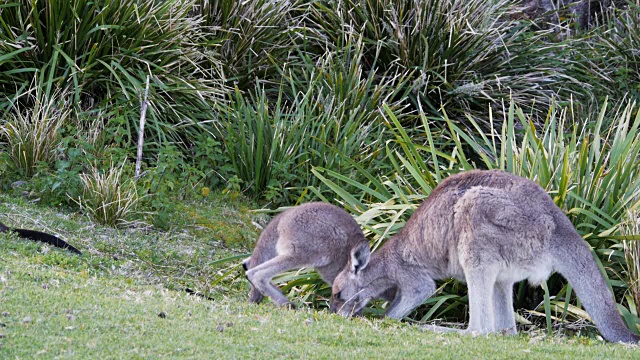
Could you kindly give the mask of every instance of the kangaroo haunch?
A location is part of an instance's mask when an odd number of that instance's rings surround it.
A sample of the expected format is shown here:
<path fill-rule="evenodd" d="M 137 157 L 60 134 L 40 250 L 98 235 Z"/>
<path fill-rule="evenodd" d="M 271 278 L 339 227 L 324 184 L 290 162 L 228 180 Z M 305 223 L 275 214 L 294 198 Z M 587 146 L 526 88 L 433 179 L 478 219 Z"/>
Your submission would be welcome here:
<path fill-rule="evenodd" d="M 243 265 L 246 271 L 246 275 L 251 284 L 249 302 L 259 303 L 266 294 L 278 305 L 290 305 L 288 300 L 271 281 L 274 276 L 285 271 L 305 267 L 315 268 L 325 282 L 331 285 L 334 279 L 347 263 L 351 249 L 360 243 L 368 247 L 368 242 L 353 217 L 340 208 L 330 204 L 317 202 L 304 204 L 287 210 L 276 216 L 261 233 L 252 255 L 244 261 Z"/>
<path fill-rule="evenodd" d="M 20 237 L 32 240 L 39 241 L 46 243 L 59 248 L 66 249 L 79 255 L 83 254 L 79 250 L 56 236 L 41 232 L 32 230 L 10 228 L 0 222 L 0 232 L 13 232 L 17 233 Z"/>
<path fill-rule="evenodd" d="M 569 220 L 542 188 L 532 181 L 501 171 L 469 171 L 449 177 L 436 187 L 406 223 L 405 227 L 370 256 L 368 244 L 361 244 L 352 250 L 349 263 L 333 282 L 332 310 L 346 316 L 360 312 L 369 301 L 388 289 L 397 289 L 396 296 L 386 312 L 387 316 L 400 319 L 432 295 L 436 288 L 434 280 L 452 277 L 465 281 L 468 287 L 470 319 L 466 332 L 483 334 L 501 331 L 515 335 L 516 329 L 512 299 L 514 283 L 526 279 L 534 285 L 540 284 L 556 270 L 567 279 L 602 334 L 609 341 L 635 343 L 640 339 L 627 328 L 618 312 L 616 303 L 593 257 L 588 245 L 577 232 Z M 439 331 L 460 331 L 441 327 L 431 327 Z"/>

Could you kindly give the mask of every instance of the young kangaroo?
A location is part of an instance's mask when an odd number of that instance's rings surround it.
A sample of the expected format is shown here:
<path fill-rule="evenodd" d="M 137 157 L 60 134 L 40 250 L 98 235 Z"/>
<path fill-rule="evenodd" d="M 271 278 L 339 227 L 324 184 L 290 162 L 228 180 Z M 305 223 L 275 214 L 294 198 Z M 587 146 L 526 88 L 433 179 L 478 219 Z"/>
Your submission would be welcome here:
<path fill-rule="evenodd" d="M 305 267 L 313 267 L 330 286 L 335 277 L 346 265 L 352 248 L 360 243 L 368 246 L 368 242 L 353 217 L 339 207 L 330 204 L 317 202 L 304 204 L 287 210 L 276 216 L 261 233 L 252 255 L 244 261 L 243 265 L 246 271 L 246 275 L 251 284 L 249 302 L 259 303 L 266 294 L 278 305 L 291 305 L 286 297 L 271 281 L 274 276 L 288 270 Z"/>
<path fill-rule="evenodd" d="M 604 337 L 611 342 L 636 343 L 640 338 L 628 329 L 618 312 L 616 303 L 597 265 L 587 244 L 576 231 L 570 221 L 540 186 L 529 180 L 501 171 L 469 171 L 446 178 L 415 212 L 401 231 L 370 257 L 368 244 L 361 243 L 352 250 L 349 263 L 334 281 L 331 309 L 345 316 L 360 312 L 370 299 L 390 288 L 397 289 L 396 296 L 387 311 L 386 316 L 401 319 L 435 292 L 435 280 L 452 277 L 465 281 L 468 285 L 470 317 L 469 327 L 461 332 L 476 333 L 504 332 L 515 335 L 516 329 L 512 300 L 513 283 L 526 279 L 537 285 L 546 280 L 553 271 L 557 271 L 567 279 Z M 442 331 L 456 331 L 452 329 L 437 328 Z"/>

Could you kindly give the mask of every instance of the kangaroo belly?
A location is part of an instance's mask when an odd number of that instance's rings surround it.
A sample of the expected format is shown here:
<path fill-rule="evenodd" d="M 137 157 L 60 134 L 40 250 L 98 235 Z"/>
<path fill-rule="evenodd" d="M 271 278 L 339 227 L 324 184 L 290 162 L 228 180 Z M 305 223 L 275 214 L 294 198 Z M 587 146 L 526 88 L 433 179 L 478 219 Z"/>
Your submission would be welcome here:
<path fill-rule="evenodd" d="M 499 282 L 510 282 L 515 283 L 526 279 L 532 285 L 540 285 L 549 277 L 553 270 L 551 264 L 547 262 L 542 262 L 540 263 L 532 264 L 525 266 L 506 266 L 498 273 L 497 280 Z"/>

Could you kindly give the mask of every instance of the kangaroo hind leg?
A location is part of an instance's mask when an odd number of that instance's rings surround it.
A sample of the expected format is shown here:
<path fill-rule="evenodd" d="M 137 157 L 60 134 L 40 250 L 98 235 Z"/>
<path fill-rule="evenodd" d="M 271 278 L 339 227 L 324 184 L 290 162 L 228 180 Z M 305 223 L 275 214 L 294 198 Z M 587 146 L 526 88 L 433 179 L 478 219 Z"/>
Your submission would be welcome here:
<path fill-rule="evenodd" d="M 251 303 L 259 304 L 264 298 L 264 296 L 252 283 L 251 285 L 251 289 L 250 289 L 248 301 Z"/>
<path fill-rule="evenodd" d="M 493 292 L 490 298 L 488 296 L 491 292 L 486 290 L 492 287 L 487 287 L 485 291 L 481 291 L 480 286 L 476 286 L 478 283 L 490 283 L 490 277 L 488 279 L 479 272 L 467 280 L 469 291 L 470 317 L 470 323 L 468 329 L 458 329 L 434 325 L 424 325 L 421 329 L 441 333 L 448 333 L 453 332 L 460 333 L 483 334 L 498 331 L 504 331 L 507 335 L 512 335 L 516 334 L 516 328 L 512 302 L 512 293 L 513 283 L 509 282 L 496 282 L 493 286 Z"/>
<path fill-rule="evenodd" d="M 251 303 L 260 303 L 263 299 L 264 297 L 260 291 L 250 282 L 250 289 L 248 301 Z M 249 266 L 252 261 L 251 257 L 248 258 L 247 258 L 242 262 L 242 266 L 245 272 L 245 276 L 248 280 L 246 273 L 249 269 Z"/>
<path fill-rule="evenodd" d="M 495 330 L 498 331 L 503 332 L 508 335 L 515 335 L 517 332 L 514 312 L 513 307 L 513 283 L 509 280 L 504 282 L 496 282 L 493 289 L 493 306 L 495 321 Z"/>
<path fill-rule="evenodd" d="M 468 288 L 469 310 L 469 325 L 466 332 L 473 334 L 484 334 L 491 333 L 496 331 L 496 324 L 494 310 L 494 289 L 498 272 L 495 266 L 478 266 L 465 269 L 465 276 Z"/>
<path fill-rule="evenodd" d="M 270 297 L 275 303 L 282 306 L 290 304 L 286 297 L 276 286 L 271 283 L 272 278 L 278 274 L 288 270 L 305 266 L 307 263 L 302 263 L 293 256 L 285 255 L 279 255 L 247 271 L 246 275 L 252 285 L 252 290 L 250 297 L 255 294 L 254 292 L 254 288 L 260 293 Z"/>

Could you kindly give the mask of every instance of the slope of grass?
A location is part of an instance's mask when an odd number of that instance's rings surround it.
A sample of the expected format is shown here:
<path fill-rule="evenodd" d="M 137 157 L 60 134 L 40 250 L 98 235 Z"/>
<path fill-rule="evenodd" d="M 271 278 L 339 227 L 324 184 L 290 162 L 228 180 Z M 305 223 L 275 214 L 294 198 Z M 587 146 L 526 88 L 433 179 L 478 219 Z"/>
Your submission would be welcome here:
<path fill-rule="evenodd" d="M 92 275 L 86 270 L 67 270 L 36 261 L 24 253 L 33 246 L 24 246 L 17 240 L 5 240 L 0 255 L 2 262 L 0 299 L 3 325 L 0 352 L 2 358 L 56 357 L 87 358 L 156 358 L 183 357 L 220 358 L 248 357 L 307 358 L 398 358 L 432 356 L 447 358 L 502 358 L 506 356 L 517 358 L 564 358 L 568 357 L 595 358 L 628 358 L 639 351 L 620 345 L 599 343 L 594 340 L 542 340 L 525 336 L 511 337 L 494 336 L 477 338 L 427 333 L 416 327 L 389 320 L 347 320 L 323 311 L 319 312 L 308 309 L 293 311 L 278 309 L 270 304 L 254 306 L 245 303 L 243 295 L 212 301 L 117 276 Z"/>
<path fill-rule="evenodd" d="M 246 304 L 247 285 L 234 261 L 226 264 L 232 271 L 222 288 L 211 284 L 224 272 L 214 261 L 239 253 L 225 247 L 213 238 L 214 230 L 194 225 L 206 211 L 198 208 L 193 222 L 183 221 L 179 231 L 146 234 L 139 230 L 117 231 L 96 227 L 80 218 L 34 207 L 19 200 L 2 197 L 1 213 L 4 221 L 14 225 L 55 232 L 86 252 L 80 257 L 8 234 L 0 234 L 0 358 L 239 358 L 399 358 L 418 357 L 467 358 L 628 358 L 640 355 L 640 350 L 622 345 L 608 344 L 589 338 L 546 338 L 526 335 L 514 336 L 469 337 L 452 334 L 442 335 L 422 331 L 419 327 L 386 319 L 347 319 L 305 307 L 295 311 L 279 309 L 268 302 L 262 305 Z M 209 210 L 213 220 L 225 219 L 227 241 L 239 237 L 237 228 L 256 219 L 239 204 L 231 205 L 215 202 Z M 214 301 L 187 294 L 178 287 L 188 283 L 199 284 Z"/>
<path fill-rule="evenodd" d="M 163 232 L 141 225 L 136 229 L 116 229 L 98 226 L 75 213 L 67 214 L 51 209 L 36 207 L 22 200 L 0 195 L 0 221 L 11 227 L 31 229 L 53 233 L 83 251 L 83 257 L 76 257 L 39 243 L 18 239 L 16 248 L 3 249 L 18 254 L 30 264 L 41 264 L 72 273 L 84 273 L 88 276 L 127 278 L 131 282 L 162 286 L 169 289 L 183 290 L 187 288 L 206 295 L 214 292 L 218 295 L 233 293 L 244 280 L 239 272 L 239 260 L 247 256 L 257 235 L 257 228 L 254 224 L 264 223 L 264 216 L 250 212 L 246 206 L 221 197 L 206 205 L 193 203 L 178 203 L 176 211 L 170 215 L 173 229 Z M 0 239 L 17 239 L 14 235 L 0 234 Z M 232 276 L 220 277 L 227 272 Z M 219 261 L 230 258 L 234 261 Z M 0 247 L 5 248 L 3 242 Z"/>

